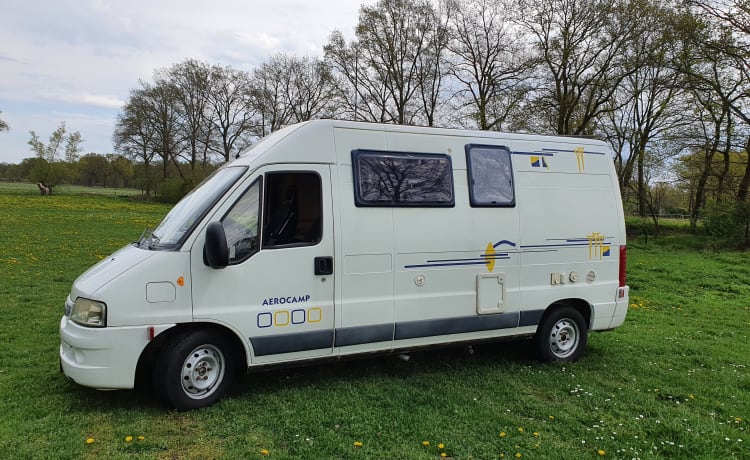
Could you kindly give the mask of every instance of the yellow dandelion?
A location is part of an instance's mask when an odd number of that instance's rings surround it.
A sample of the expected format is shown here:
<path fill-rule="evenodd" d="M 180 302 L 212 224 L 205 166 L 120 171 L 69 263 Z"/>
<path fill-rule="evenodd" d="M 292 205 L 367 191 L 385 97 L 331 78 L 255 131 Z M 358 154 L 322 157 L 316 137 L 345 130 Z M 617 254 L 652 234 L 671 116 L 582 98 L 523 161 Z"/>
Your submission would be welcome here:
<path fill-rule="evenodd" d="M 443 458 L 447 457 L 447 453 L 443 452 L 439 455 Z"/>
<path fill-rule="evenodd" d="M 533 432 L 533 436 L 535 437 L 539 437 L 541 435 L 537 432 Z"/>
<path fill-rule="evenodd" d="M 355 446 L 353 447 L 362 447 L 363 445 L 363 443 L 359 441 L 354 441 L 353 445 Z"/>
<path fill-rule="evenodd" d="M 551 420 L 554 420 L 555 418 L 555 416 L 551 415 L 550 415 L 547 417 Z"/>
<path fill-rule="evenodd" d="M 522 456 L 523 455 L 519 452 L 517 452 L 516 454 L 515 452 L 515 457 L 517 458 L 521 458 Z"/>
<path fill-rule="evenodd" d="M 263 456 L 267 456 L 270 455 L 270 451 L 266 449 L 261 449 L 260 452 Z"/>
<path fill-rule="evenodd" d="M 125 438 L 125 442 L 131 442 L 133 439 L 133 437 L 131 436 L 126 436 Z"/>
<path fill-rule="evenodd" d="M 518 430 L 519 433 L 523 433 L 524 432 L 524 428 L 523 427 L 519 427 Z"/>
<path fill-rule="evenodd" d="M 137 439 L 138 441 L 142 441 L 146 439 L 145 438 L 144 436 L 138 436 Z"/>
<path fill-rule="evenodd" d="M 444 449 L 445 447 L 446 446 L 442 443 L 439 443 L 438 445 L 438 449 Z"/>
<path fill-rule="evenodd" d="M 505 458 L 505 457 L 504 453 L 500 453 L 499 456 L 499 458 Z"/>
<path fill-rule="evenodd" d="M 424 441 L 422 441 L 422 445 L 426 447 L 429 446 L 430 446 L 430 441 L 426 440 Z"/>
<path fill-rule="evenodd" d="M 89 445 L 94 443 L 95 441 L 95 439 L 91 437 L 90 437 L 88 438 L 87 438 L 85 442 L 87 443 L 85 444 L 89 444 Z"/>
<path fill-rule="evenodd" d="M 502 432 L 498 435 L 502 438 L 506 437 L 507 435 L 507 433 L 506 432 Z"/>
<path fill-rule="evenodd" d="M 597 452 L 599 456 L 604 456 L 606 455 L 606 451 L 605 450 L 599 449 Z"/>

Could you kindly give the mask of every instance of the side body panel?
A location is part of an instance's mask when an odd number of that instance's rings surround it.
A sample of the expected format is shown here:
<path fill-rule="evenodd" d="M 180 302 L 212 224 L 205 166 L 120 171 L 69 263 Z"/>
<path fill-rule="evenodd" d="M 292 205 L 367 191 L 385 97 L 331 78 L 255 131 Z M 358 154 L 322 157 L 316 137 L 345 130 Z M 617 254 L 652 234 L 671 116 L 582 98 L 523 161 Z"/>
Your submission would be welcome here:
<path fill-rule="evenodd" d="M 612 328 L 614 310 L 627 303 L 627 298 L 616 301 L 618 289 L 619 246 L 625 244 L 624 220 L 613 164 L 606 144 L 589 140 L 393 127 L 357 129 L 351 123 L 335 129 L 338 171 L 341 178 L 337 208 L 341 222 L 337 246 L 342 268 L 336 302 L 337 338 L 343 329 L 347 339 L 336 343 L 338 354 L 386 349 L 390 321 L 393 326 L 393 349 L 463 340 L 534 334 L 546 308 L 556 303 L 572 300 L 590 305 L 589 324 L 592 329 Z M 452 163 L 455 206 L 447 208 L 431 207 L 357 207 L 353 196 L 352 151 L 362 149 L 404 153 L 450 155 Z M 515 187 L 515 205 L 507 207 L 471 207 L 465 147 L 470 144 L 502 146 L 511 150 Z"/>
<path fill-rule="evenodd" d="M 335 344 L 339 353 L 344 354 L 390 349 L 394 332 L 394 220 L 393 209 L 388 207 L 359 208 L 355 206 L 351 151 L 360 148 L 383 150 L 387 148 L 384 129 L 355 129 L 339 128 L 335 130 L 336 151 L 338 162 L 337 170 L 339 182 L 336 197 L 336 245 L 338 278 L 336 298 L 336 335 Z"/>
<path fill-rule="evenodd" d="M 619 246 L 625 243 L 622 211 L 619 194 L 612 181 L 614 170 L 609 152 L 603 144 L 584 145 L 573 140 L 558 140 L 554 143 L 518 145 L 514 151 L 514 157 L 521 228 L 521 305 L 525 309 L 545 307 L 555 302 L 567 299 L 582 299 L 592 307 L 590 329 L 608 329 L 614 310 L 619 276 Z"/>
<path fill-rule="evenodd" d="M 428 136 L 395 130 L 388 133 L 388 149 L 399 152 L 420 152 L 450 155 L 452 160 L 454 207 L 394 208 L 395 263 L 395 338 L 397 347 L 413 347 L 455 340 L 480 339 L 519 332 L 513 328 L 519 326 L 518 291 L 519 258 L 513 246 L 518 239 L 518 211 L 513 207 L 470 207 L 465 147 L 478 140 L 459 136 L 438 135 Z"/>

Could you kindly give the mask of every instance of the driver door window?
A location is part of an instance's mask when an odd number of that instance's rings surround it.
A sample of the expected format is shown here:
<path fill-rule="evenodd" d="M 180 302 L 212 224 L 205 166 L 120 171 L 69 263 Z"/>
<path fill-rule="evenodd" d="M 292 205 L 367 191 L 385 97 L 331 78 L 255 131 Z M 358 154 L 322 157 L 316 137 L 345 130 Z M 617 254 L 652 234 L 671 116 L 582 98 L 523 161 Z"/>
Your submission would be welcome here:
<path fill-rule="evenodd" d="M 268 173 L 263 179 L 258 179 L 247 189 L 222 220 L 227 239 L 230 265 L 243 262 L 258 251 L 261 245 L 259 232 L 261 195 L 263 197 L 264 217 L 262 236 L 262 246 L 267 249 L 281 247 L 315 245 L 320 242 L 322 235 L 322 209 L 321 180 L 318 174 L 309 172 Z"/>
<path fill-rule="evenodd" d="M 265 175 L 263 238 L 263 247 L 268 248 L 310 245 L 315 245 L 320 241 L 322 234 L 322 193 L 320 176 L 313 172 L 276 172 Z"/>

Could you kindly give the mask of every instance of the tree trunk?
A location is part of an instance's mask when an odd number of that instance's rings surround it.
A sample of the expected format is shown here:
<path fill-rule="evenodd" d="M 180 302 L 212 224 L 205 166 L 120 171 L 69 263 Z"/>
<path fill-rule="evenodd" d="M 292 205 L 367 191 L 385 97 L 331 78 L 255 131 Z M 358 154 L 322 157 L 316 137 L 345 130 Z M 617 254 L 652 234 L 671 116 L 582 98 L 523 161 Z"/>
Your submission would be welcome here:
<path fill-rule="evenodd" d="M 710 148 L 705 154 L 704 166 L 696 188 L 693 211 L 691 217 L 691 229 L 695 229 L 699 215 L 705 203 L 705 187 L 711 172 L 711 166 L 715 150 L 714 148 Z"/>
<path fill-rule="evenodd" d="M 745 150 L 748 155 L 748 158 L 744 174 L 740 183 L 737 195 L 737 202 L 740 204 L 745 203 L 748 193 L 748 189 L 750 186 L 750 136 L 748 136 L 745 147 Z"/>
<path fill-rule="evenodd" d="M 642 148 L 637 153 L 638 157 L 637 161 L 638 183 L 638 199 L 639 213 L 640 217 L 646 217 L 646 195 L 645 172 L 645 152 Z"/>

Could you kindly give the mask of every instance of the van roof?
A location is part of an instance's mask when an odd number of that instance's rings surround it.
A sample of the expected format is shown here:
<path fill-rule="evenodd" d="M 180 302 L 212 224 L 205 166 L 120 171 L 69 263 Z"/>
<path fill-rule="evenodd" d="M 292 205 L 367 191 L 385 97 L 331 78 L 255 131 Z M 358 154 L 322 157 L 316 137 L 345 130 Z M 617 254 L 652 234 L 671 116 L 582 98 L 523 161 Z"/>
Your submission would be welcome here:
<path fill-rule="evenodd" d="M 549 142 L 553 138 L 558 144 L 595 147 L 599 150 L 609 151 L 609 146 L 603 141 L 581 137 L 549 136 L 463 129 L 427 127 L 350 121 L 329 119 L 320 119 L 295 124 L 285 127 L 270 134 L 240 153 L 234 164 L 242 165 L 303 162 L 307 163 L 332 164 L 337 162 L 333 133 L 337 129 L 376 132 L 439 136 L 466 138 L 468 143 L 481 143 L 485 140 L 493 144 L 504 141 L 510 143 L 519 141 L 525 143 Z M 282 149 L 272 148 L 294 133 L 296 139 L 292 142 L 285 142 Z M 309 149 L 313 145 L 318 146 L 314 154 L 310 154 Z M 273 159 L 267 156 L 273 150 Z"/>

